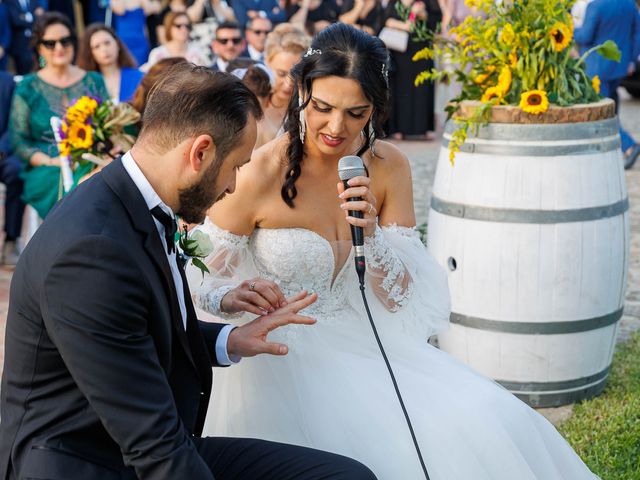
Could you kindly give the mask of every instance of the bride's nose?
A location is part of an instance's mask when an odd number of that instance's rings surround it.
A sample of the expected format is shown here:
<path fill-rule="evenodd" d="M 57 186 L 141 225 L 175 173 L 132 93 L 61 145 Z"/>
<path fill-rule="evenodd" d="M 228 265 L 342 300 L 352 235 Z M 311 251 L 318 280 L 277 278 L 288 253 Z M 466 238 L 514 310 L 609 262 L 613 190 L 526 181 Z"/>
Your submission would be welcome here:
<path fill-rule="evenodd" d="M 337 137 L 344 131 L 345 121 L 344 115 L 342 112 L 334 111 L 328 123 L 328 128 L 330 135 Z"/>

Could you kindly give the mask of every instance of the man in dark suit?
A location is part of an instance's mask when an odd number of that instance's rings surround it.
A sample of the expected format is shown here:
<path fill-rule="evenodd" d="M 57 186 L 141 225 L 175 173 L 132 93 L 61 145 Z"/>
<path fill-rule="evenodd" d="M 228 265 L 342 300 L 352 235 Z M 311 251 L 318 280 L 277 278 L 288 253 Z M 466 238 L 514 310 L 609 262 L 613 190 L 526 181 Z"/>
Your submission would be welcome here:
<path fill-rule="evenodd" d="M 5 5 L 0 1 L 0 71 L 6 70 L 8 66 L 9 50 L 12 32 L 11 31 L 11 26 L 9 19 L 8 12 Z"/>
<path fill-rule="evenodd" d="M 247 46 L 240 56 L 250 58 L 255 61 L 264 63 L 265 59 L 265 49 L 267 36 L 272 30 L 273 26 L 271 22 L 268 18 L 256 17 L 247 22 L 245 29 L 245 35 Z"/>
<path fill-rule="evenodd" d="M 33 51 L 30 45 L 33 25 L 36 17 L 44 12 L 44 8 L 42 0 L 2 0 L 8 11 L 12 34 L 12 39 L 10 49 L 10 54 L 13 59 L 17 75 L 23 75 L 28 73 L 32 70 L 33 64 Z"/>
<path fill-rule="evenodd" d="M 187 223 L 199 223 L 215 200 L 234 190 L 236 169 L 249 160 L 256 137 L 256 120 L 262 115 L 256 97 L 236 78 L 184 63 L 172 67 L 150 93 L 139 138 L 131 151 L 79 186 L 51 211 L 24 251 L 13 278 L 6 331 L 5 364 L 1 387 L 0 479 L 46 478 L 53 480 L 182 479 L 375 479 L 370 471 L 353 460 L 320 451 L 252 439 L 200 438 L 209 399 L 212 379 L 211 365 L 227 365 L 241 357 L 263 353 L 286 354 L 287 346 L 268 342 L 267 332 L 289 323 L 310 324 L 315 321 L 296 313 L 316 300 L 303 291 L 282 308 L 239 327 L 197 321 L 181 264 L 174 251 L 175 212 Z"/>
<path fill-rule="evenodd" d="M 224 22 L 218 26 L 213 40 L 211 46 L 216 58 L 214 63 L 210 68 L 215 71 L 227 72 L 227 67 L 230 62 L 238 58 L 245 48 L 245 41 L 242 36 L 242 33 L 238 24 L 234 22 Z"/>
<path fill-rule="evenodd" d="M 0 265 L 16 266 L 19 256 L 19 239 L 21 232 L 23 215 L 25 206 L 21 199 L 23 188 L 23 181 L 20 176 L 22 169 L 22 163 L 12 152 L 9 139 L 9 118 L 14 87 L 14 80 L 11 74 L 0 71 L 0 182 L 5 184 L 6 190 L 4 206 L 5 216 L 5 236 L 0 261 Z"/>

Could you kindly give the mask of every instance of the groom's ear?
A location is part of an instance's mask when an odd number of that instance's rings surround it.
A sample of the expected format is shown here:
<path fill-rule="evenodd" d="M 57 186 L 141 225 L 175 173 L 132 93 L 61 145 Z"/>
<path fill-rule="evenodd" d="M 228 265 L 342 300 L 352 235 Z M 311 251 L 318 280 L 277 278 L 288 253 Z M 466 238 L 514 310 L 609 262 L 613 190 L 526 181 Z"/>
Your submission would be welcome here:
<path fill-rule="evenodd" d="M 215 160 L 216 148 L 211 136 L 207 134 L 203 134 L 198 136 L 194 139 L 189 152 L 189 162 L 190 166 L 194 172 L 199 172 L 207 167 L 211 162 Z"/>

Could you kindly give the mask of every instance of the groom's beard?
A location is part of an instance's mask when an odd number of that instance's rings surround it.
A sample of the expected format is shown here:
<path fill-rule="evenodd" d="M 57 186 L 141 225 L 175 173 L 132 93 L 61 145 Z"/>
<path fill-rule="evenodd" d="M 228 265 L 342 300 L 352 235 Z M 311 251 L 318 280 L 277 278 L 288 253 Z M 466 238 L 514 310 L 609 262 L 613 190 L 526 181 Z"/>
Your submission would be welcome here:
<path fill-rule="evenodd" d="M 223 161 L 216 158 L 204 173 L 201 179 L 193 185 L 179 191 L 180 210 L 176 214 L 188 224 L 199 224 L 203 222 L 210 207 L 219 199 L 224 196 L 224 192 L 220 194 L 217 193 L 216 183 Z"/>

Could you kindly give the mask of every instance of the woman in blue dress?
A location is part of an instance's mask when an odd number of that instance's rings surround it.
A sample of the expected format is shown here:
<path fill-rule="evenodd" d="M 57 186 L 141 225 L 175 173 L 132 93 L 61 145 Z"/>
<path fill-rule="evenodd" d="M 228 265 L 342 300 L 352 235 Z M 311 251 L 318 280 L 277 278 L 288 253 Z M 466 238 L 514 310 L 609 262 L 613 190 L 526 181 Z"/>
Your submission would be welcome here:
<path fill-rule="evenodd" d="M 161 12 L 161 3 L 157 0 L 111 0 L 111 7 L 114 15 L 115 23 L 115 30 L 117 34 L 132 53 L 139 65 L 146 63 L 150 49 L 149 42 L 146 33 L 146 16 Z"/>
<path fill-rule="evenodd" d="M 108 91 L 112 100 L 119 102 L 131 101 L 134 92 L 142 79 L 143 73 L 136 68 L 136 62 L 126 46 L 111 28 L 100 23 L 96 23 L 89 26 L 80 40 L 77 65 L 84 70 L 102 73 Z"/>

